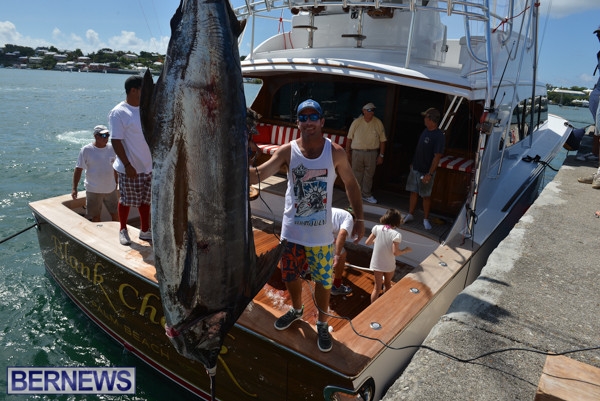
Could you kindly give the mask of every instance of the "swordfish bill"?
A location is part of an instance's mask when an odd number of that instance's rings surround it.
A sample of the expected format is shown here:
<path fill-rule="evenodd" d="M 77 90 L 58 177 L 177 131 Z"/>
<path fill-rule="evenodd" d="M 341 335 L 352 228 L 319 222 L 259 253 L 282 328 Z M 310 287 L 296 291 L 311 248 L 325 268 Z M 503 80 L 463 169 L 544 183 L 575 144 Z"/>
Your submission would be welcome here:
<path fill-rule="evenodd" d="M 252 230 L 249 201 L 247 134 L 245 126 L 246 110 L 237 41 L 242 29 L 227 0 L 182 0 L 170 23 L 172 32 L 163 71 L 155 85 L 149 71 L 145 73 L 140 108 L 143 131 L 152 151 L 153 163 L 152 186 L 152 231 L 155 265 L 166 321 L 166 332 L 178 352 L 188 358 L 201 362 L 212 375 L 215 371 L 217 359 L 226 335 L 251 301 L 272 275 L 284 248 L 281 244 L 267 254 L 256 257 Z"/>

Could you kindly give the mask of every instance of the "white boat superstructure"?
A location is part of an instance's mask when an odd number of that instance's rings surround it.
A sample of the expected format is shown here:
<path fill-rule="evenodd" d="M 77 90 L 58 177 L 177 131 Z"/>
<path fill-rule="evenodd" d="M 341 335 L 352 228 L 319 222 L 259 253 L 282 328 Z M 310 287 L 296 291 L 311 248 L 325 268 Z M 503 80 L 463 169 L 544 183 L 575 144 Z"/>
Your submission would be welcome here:
<path fill-rule="evenodd" d="M 381 69 L 383 74 L 396 75 L 435 80 L 447 76 L 440 83 L 467 88 L 467 92 L 486 89 L 486 75 L 498 79 L 508 58 L 515 61 L 530 51 L 533 43 L 534 14 L 531 0 L 517 0 L 501 6 L 505 1 L 402 0 L 398 1 L 330 1 L 250 1 L 235 10 L 240 18 L 252 17 L 249 25 L 255 29 L 270 19 L 284 27 L 282 19 L 274 18 L 274 13 L 283 10 L 292 14 L 291 28 L 288 32 L 282 31 L 255 47 L 252 39 L 252 47 L 247 59 L 255 61 L 280 58 L 304 58 L 337 61 L 331 64 L 331 69 L 350 63 L 349 68 L 356 63 L 356 69 L 369 66 L 375 71 Z M 515 77 L 521 70 L 520 63 L 512 63 L 512 71 L 506 71 L 507 77 Z M 462 31 L 456 38 L 448 38 L 448 22 L 455 32 Z M 457 94 L 473 99 L 481 98 L 481 92 L 468 95 L 460 90 Z M 531 79 L 531 71 L 525 71 L 521 79 Z M 428 67 L 432 69 L 430 73 L 421 70 Z"/>

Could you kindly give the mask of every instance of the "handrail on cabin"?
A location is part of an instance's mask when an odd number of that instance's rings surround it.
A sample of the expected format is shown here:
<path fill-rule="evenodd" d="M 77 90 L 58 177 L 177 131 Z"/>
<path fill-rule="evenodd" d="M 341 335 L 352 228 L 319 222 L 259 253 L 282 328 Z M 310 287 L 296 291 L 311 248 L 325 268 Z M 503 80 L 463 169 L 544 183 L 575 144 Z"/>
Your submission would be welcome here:
<path fill-rule="evenodd" d="M 307 11 L 312 8 L 339 6 L 345 8 L 389 8 L 414 12 L 419 10 L 434 11 L 450 15 L 465 15 L 474 20 L 488 20 L 488 10 L 486 6 L 487 2 L 483 0 L 473 1 L 438 0 L 438 3 L 446 3 L 445 7 L 439 6 L 433 7 L 428 0 L 376 0 L 372 1 L 352 0 L 312 0 L 309 2 L 302 0 L 245 0 L 244 5 L 235 8 L 234 11 L 238 18 L 245 18 L 268 12 L 275 10 L 288 9 L 290 10 L 294 8 Z M 504 16 L 493 16 L 500 21 L 505 20 Z"/>
<path fill-rule="evenodd" d="M 312 17 L 328 7 L 340 7 L 346 9 L 360 10 L 369 9 L 379 9 L 384 8 L 414 13 L 419 12 L 436 12 L 448 15 L 462 15 L 465 19 L 465 48 L 472 59 L 477 63 L 484 64 L 488 61 L 477 58 L 473 49 L 469 25 L 472 21 L 485 23 L 488 27 L 491 19 L 507 26 L 505 41 L 509 37 L 512 31 L 512 16 L 514 16 L 514 0 L 509 0 L 508 17 L 493 14 L 488 8 L 489 0 L 470 1 L 466 0 L 437 0 L 437 7 L 433 7 L 434 2 L 427 0 L 375 0 L 371 1 L 353 0 L 245 0 L 245 4 L 234 9 L 236 16 L 241 19 L 253 17 L 252 29 L 255 25 L 255 18 L 278 19 L 281 24 L 282 19 L 267 15 L 271 11 L 288 9 L 294 14 L 301 12 L 310 12 Z M 360 39 L 357 43 L 357 47 L 361 46 L 360 32 L 362 27 L 358 27 L 359 33 L 355 36 Z M 251 43 L 250 55 L 254 54 L 254 43 Z M 313 26 L 309 31 L 309 36 L 312 37 L 312 31 L 317 28 Z M 312 42 L 307 45 L 312 48 Z M 410 58 L 407 54 L 407 63 Z"/>

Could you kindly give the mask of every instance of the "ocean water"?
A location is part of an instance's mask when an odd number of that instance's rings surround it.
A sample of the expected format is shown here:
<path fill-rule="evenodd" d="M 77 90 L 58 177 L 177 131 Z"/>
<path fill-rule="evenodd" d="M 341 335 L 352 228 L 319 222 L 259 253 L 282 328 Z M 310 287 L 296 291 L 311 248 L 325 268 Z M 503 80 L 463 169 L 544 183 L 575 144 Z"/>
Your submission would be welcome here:
<path fill-rule="evenodd" d="M 123 83 L 127 75 L 0 69 L 0 241 L 35 224 L 28 206 L 29 202 L 70 192 L 73 169 L 80 147 L 91 141 L 92 128 L 98 124 L 107 124 L 107 112 L 117 103 L 124 99 Z M 136 366 L 137 393 L 133 396 L 97 396 L 101 400 L 180 400 L 193 398 L 190 394 L 160 375 L 127 352 L 98 328 L 77 309 L 46 274 L 34 229 L 30 229 L 0 244 L 0 399 L 17 400 L 29 399 L 44 400 L 86 400 L 90 396 L 30 396 L 26 398 L 6 395 L 6 367 L 14 366 Z M 550 112 L 565 117 L 577 127 L 584 127 L 592 122 L 591 114 L 584 108 L 550 106 Z M 246 85 L 246 96 L 252 101 L 258 89 L 256 85 Z"/>

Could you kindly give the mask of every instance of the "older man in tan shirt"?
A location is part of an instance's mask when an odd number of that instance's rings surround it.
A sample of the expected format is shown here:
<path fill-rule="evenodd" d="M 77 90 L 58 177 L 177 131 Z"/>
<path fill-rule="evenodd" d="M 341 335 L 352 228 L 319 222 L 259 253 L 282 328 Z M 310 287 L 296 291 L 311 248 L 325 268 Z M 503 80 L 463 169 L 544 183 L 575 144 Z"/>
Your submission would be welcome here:
<path fill-rule="evenodd" d="M 353 121 L 348 132 L 346 149 L 351 163 L 353 172 L 361 188 L 362 199 L 367 202 L 375 204 L 377 201 L 373 196 L 371 192 L 376 166 L 382 164 L 385 152 L 385 148 L 386 138 L 383 123 L 374 115 L 376 106 L 372 103 L 368 103 L 362 107 L 362 115 Z"/>

